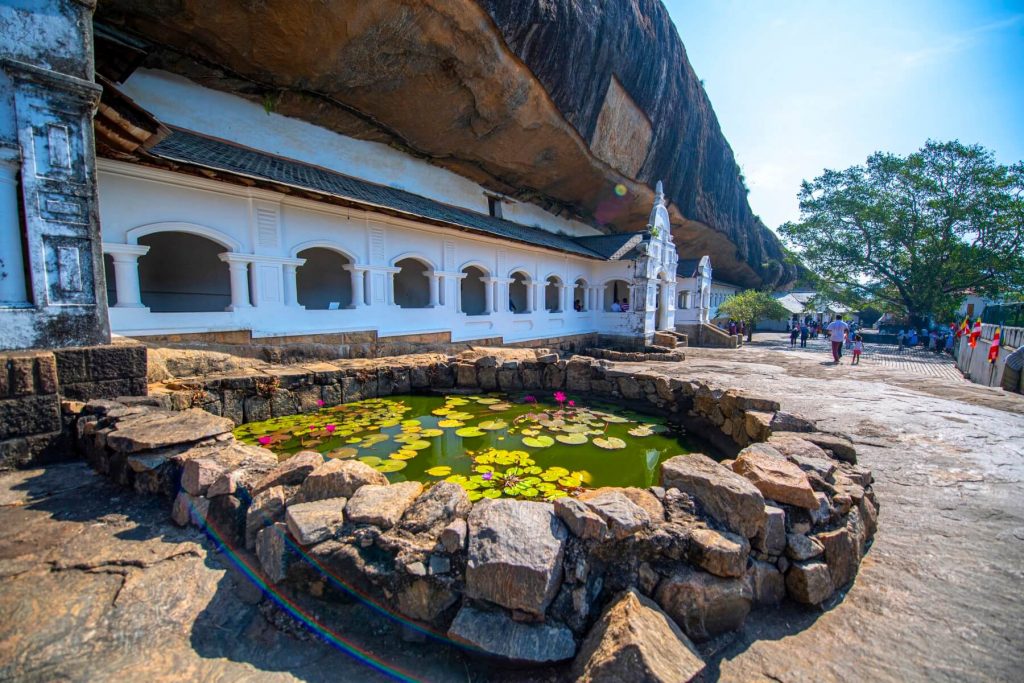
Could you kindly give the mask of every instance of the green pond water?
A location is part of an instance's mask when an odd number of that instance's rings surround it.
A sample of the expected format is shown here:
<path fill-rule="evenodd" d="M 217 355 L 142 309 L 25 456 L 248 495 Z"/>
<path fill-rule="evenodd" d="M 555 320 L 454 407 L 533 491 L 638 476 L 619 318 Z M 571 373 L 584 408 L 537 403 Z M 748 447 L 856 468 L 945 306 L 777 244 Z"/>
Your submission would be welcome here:
<path fill-rule="evenodd" d="M 649 486 L 656 483 L 659 463 L 672 456 L 703 449 L 690 436 L 671 430 L 658 418 L 558 395 L 537 403 L 531 396 L 484 395 L 416 395 L 364 400 L 308 413 L 242 425 L 233 432 L 243 442 L 268 448 L 283 459 L 300 450 L 317 450 L 329 458 L 357 458 L 384 473 L 391 482 L 415 480 L 429 484 L 447 479 L 464 487 L 471 499 L 507 497 L 550 499 L 602 486 Z"/>

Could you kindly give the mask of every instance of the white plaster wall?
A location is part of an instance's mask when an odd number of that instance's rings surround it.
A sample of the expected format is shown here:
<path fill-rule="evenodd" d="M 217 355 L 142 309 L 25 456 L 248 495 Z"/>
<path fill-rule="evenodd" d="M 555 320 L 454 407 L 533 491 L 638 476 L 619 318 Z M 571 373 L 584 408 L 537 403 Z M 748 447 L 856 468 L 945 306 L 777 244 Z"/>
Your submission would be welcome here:
<path fill-rule="evenodd" d="M 482 187 L 458 175 L 393 149 L 383 144 L 352 139 L 306 122 L 272 113 L 268 115 L 262 106 L 230 94 L 206 88 L 184 78 L 167 72 L 139 69 L 123 85 L 124 91 L 163 122 L 289 158 L 317 165 L 370 181 L 402 189 L 443 202 L 487 214 L 487 200 Z M 555 216 L 532 204 L 514 202 L 503 205 L 503 217 L 520 223 L 575 236 L 601 234 L 597 230 L 583 223 Z"/>
<path fill-rule="evenodd" d="M 601 262 L 448 229 L 327 205 L 305 199 L 101 159 L 98 176 L 103 242 L 108 253 L 131 241 L 132 229 L 162 223 L 175 229 L 209 232 L 231 246 L 234 258 L 252 260 L 248 278 L 253 306 L 230 311 L 194 313 L 154 313 L 144 308 L 113 307 L 110 311 L 112 330 L 123 335 L 251 329 L 256 337 L 365 330 L 375 330 L 382 336 L 451 331 L 454 341 L 500 336 L 510 342 L 592 332 L 628 334 L 628 315 L 593 310 L 573 311 L 570 289 L 559 313 L 543 311 L 543 290 L 534 291 L 534 313 L 514 315 L 507 310 L 507 285 L 498 283 L 494 298 L 496 313 L 470 317 L 458 311 L 458 279 L 443 277 L 438 308 L 403 309 L 388 303 L 386 294 L 387 270 L 402 258 L 415 257 L 427 262 L 436 273 L 456 273 L 469 263 L 485 269 L 488 277 L 507 278 L 516 270 L 525 271 L 534 282 L 542 283 L 552 274 L 567 284 L 582 278 L 590 285 L 601 285 L 612 279 L 633 280 L 633 262 Z M 358 268 L 369 268 L 370 306 L 361 309 L 309 310 L 286 302 L 287 265 L 299 250 L 320 245 L 345 253 Z M 257 206 L 275 213 L 277 233 L 269 240 L 255 238 L 254 210 Z M 160 258 L 152 252 L 140 258 Z"/>

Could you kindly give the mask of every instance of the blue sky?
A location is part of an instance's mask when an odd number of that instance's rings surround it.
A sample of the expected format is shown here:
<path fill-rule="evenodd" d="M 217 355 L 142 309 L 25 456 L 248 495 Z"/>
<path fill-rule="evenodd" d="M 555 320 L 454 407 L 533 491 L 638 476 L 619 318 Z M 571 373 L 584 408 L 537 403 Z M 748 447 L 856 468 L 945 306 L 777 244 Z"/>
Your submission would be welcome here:
<path fill-rule="evenodd" d="M 799 217 L 797 194 L 801 180 L 815 177 L 825 168 L 845 169 L 879 150 L 905 154 L 920 148 L 928 138 L 983 144 L 1004 164 L 1024 160 L 1024 0 L 998 2 L 990 0 L 817 0 L 665 0 L 696 73 L 701 78 L 750 188 L 750 204 L 770 228 Z"/>

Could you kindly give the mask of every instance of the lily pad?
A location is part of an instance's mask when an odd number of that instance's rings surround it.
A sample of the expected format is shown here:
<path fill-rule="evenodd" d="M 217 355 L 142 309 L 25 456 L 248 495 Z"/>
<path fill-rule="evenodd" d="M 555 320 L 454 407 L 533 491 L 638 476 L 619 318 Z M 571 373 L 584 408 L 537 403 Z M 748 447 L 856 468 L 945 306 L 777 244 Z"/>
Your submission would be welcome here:
<path fill-rule="evenodd" d="M 376 470 L 383 473 L 388 473 L 400 471 L 406 467 L 407 463 L 401 460 L 391 459 L 387 459 L 375 466 Z"/>
<path fill-rule="evenodd" d="M 426 438 L 431 438 L 443 435 L 444 431 L 441 429 L 431 428 L 427 428 L 419 432 L 419 436 Z"/>
<path fill-rule="evenodd" d="M 478 404 L 485 405 L 491 405 L 500 403 L 501 399 L 490 397 L 486 398 L 477 398 L 476 401 Z"/>
<path fill-rule="evenodd" d="M 345 447 L 341 447 L 332 450 L 325 454 L 328 457 L 338 459 L 344 459 L 354 457 L 358 452 L 355 448 Z"/>
<path fill-rule="evenodd" d="M 471 426 L 469 427 L 464 427 L 456 430 L 456 435 L 465 438 L 471 438 L 483 436 L 487 433 L 477 427 Z"/>
<path fill-rule="evenodd" d="M 580 445 L 588 442 L 588 438 L 586 435 L 579 433 L 572 433 L 568 434 L 558 434 L 555 438 L 559 443 L 570 445 Z"/>
<path fill-rule="evenodd" d="M 626 442 L 616 437 L 609 437 L 605 438 L 596 438 L 593 440 L 593 444 L 603 449 L 612 450 L 622 449 L 626 447 Z"/>
<path fill-rule="evenodd" d="M 415 441 L 407 442 L 405 445 L 405 449 L 417 451 L 426 449 L 431 447 L 431 442 L 426 440 L 417 440 Z"/>
<path fill-rule="evenodd" d="M 413 450 L 407 450 L 403 449 L 394 453 L 389 456 L 393 459 L 402 460 L 409 460 L 414 458 L 419 454 Z"/>
<path fill-rule="evenodd" d="M 553 438 L 545 435 L 541 435 L 534 437 L 524 437 L 522 441 L 525 446 L 536 448 L 546 448 L 552 446 L 555 442 Z"/>
<path fill-rule="evenodd" d="M 446 419 L 438 422 L 438 427 L 447 428 L 454 428 L 463 427 L 465 423 L 458 420 L 452 419 Z"/>
<path fill-rule="evenodd" d="M 500 419 L 496 420 L 488 420 L 480 423 L 477 428 L 488 431 L 493 431 L 507 428 L 508 423 L 503 420 Z"/>
<path fill-rule="evenodd" d="M 508 403 L 498 403 L 487 406 L 490 410 L 498 412 L 504 411 L 510 409 L 512 405 Z"/>
<path fill-rule="evenodd" d="M 631 436 L 638 437 L 645 437 L 653 435 L 654 433 L 647 425 L 641 425 L 631 429 L 627 431 Z"/>
<path fill-rule="evenodd" d="M 451 474 L 451 466 L 436 466 L 429 469 L 425 470 L 425 473 L 431 476 L 438 477 L 446 477 Z"/>
<path fill-rule="evenodd" d="M 381 458 L 377 456 L 365 456 L 358 458 L 358 460 L 372 467 L 376 467 L 378 465 L 382 462 Z"/>

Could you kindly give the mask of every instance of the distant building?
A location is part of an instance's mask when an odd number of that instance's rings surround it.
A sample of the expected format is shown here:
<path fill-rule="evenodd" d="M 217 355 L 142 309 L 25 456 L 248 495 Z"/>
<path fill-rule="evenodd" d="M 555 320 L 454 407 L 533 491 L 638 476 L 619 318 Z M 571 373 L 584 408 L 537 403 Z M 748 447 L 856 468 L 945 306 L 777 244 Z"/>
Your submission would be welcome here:
<path fill-rule="evenodd" d="M 845 305 L 834 302 L 822 305 L 813 303 L 817 297 L 817 291 L 778 292 L 774 296 L 789 313 L 788 317 L 781 319 L 760 321 L 756 328 L 761 331 L 786 331 L 794 324 L 817 322 L 824 323 L 833 319 L 835 315 L 840 314 L 848 321 L 858 322 L 857 313 Z"/>

